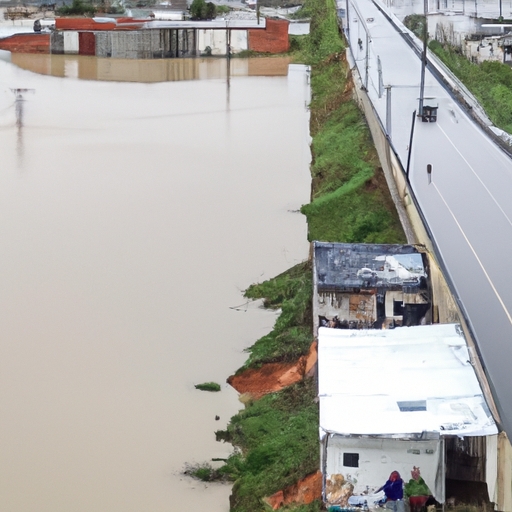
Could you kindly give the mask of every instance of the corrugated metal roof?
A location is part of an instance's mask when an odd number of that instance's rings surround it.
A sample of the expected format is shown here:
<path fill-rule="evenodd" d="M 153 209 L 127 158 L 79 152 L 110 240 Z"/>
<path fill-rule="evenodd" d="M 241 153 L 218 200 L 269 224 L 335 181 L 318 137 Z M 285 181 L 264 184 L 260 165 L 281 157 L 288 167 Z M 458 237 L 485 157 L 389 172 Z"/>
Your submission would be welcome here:
<path fill-rule="evenodd" d="M 320 328 L 318 338 L 318 357 L 320 412 L 320 431 L 349 435 L 354 434 L 390 435 L 397 434 L 412 434 L 424 432 L 438 432 L 442 435 L 489 435 L 498 433 L 495 423 L 487 406 L 470 360 L 468 349 L 459 324 L 438 324 L 425 326 L 404 327 L 386 330 L 351 330 Z"/>
<path fill-rule="evenodd" d="M 356 287 L 365 288 L 378 286 L 384 288 L 397 288 L 408 282 L 420 282 L 421 277 L 426 277 L 422 256 L 414 246 L 408 245 L 369 244 L 326 243 L 314 241 L 315 271 L 317 275 L 317 285 L 319 290 L 342 290 Z"/>

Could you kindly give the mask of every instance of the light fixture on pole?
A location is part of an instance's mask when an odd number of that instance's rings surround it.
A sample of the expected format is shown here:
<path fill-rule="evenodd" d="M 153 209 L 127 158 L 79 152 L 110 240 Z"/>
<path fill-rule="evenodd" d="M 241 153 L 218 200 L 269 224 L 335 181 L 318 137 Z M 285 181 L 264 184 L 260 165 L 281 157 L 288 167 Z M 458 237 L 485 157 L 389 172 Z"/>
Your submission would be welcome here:
<path fill-rule="evenodd" d="M 424 0 L 424 12 L 423 35 L 423 49 L 421 63 L 421 71 L 420 90 L 420 94 L 418 112 L 418 116 L 423 117 L 424 88 L 425 78 L 425 71 L 427 59 L 427 41 L 428 37 L 427 24 L 428 0 Z"/>

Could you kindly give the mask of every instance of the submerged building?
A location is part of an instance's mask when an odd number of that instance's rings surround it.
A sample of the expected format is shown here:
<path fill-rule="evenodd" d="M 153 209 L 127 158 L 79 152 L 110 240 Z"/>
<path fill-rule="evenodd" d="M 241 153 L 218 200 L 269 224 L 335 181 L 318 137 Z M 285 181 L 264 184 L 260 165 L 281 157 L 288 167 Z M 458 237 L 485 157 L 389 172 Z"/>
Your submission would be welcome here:
<path fill-rule="evenodd" d="M 18 34 L 0 40 L 0 48 L 11 52 L 61 54 L 133 59 L 185 58 L 203 56 L 224 56 L 246 51 L 252 51 L 266 53 L 282 53 L 288 51 L 289 47 L 288 31 L 289 21 L 281 19 L 263 18 L 259 20 L 226 20 L 218 19 L 210 21 L 180 21 L 147 19 L 98 17 L 99 18 L 56 18 L 54 31 L 44 34 Z"/>

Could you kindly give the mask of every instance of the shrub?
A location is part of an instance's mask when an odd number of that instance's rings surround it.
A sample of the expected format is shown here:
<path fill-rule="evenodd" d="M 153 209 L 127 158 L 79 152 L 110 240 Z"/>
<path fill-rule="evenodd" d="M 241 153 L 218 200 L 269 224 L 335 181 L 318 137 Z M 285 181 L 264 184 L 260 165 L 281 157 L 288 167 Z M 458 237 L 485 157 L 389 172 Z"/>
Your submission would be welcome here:
<path fill-rule="evenodd" d="M 404 18 L 404 25 L 416 35 L 419 39 L 423 40 L 425 27 L 425 16 L 420 14 L 414 14 L 408 15 Z"/>
<path fill-rule="evenodd" d="M 207 2 L 204 0 L 193 0 L 193 1 L 190 7 L 190 15 L 193 20 L 203 20 L 214 19 L 216 16 L 216 5 L 211 2 Z"/>
<path fill-rule="evenodd" d="M 221 386 L 217 383 L 213 382 L 208 382 L 204 383 L 195 385 L 195 388 L 203 391 L 218 392 L 221 390 Z"/>
<path fill-rule="evenodd" d="M 301 356 L 307 354 L 313 340 L 311 303 L 312 299 L 312 276 L 309 262 L 304 262 L 269 280 L 259 284 L 251 285 L 245 292 L 245 297 L 252 299 L 264 298 L 264 306 L 273 309 L 281 309 L 281 313 L 276 322 L 272 331 L 258 340 L 255 344 L 249 347 L 250 356 L 242 369 L 260 366 L 265 363 L 276 362 L 294 362 Z"/>
<path fill-rule="evenodd" d="M 65 16 L 66 15 L 85 15 L 94 16 L 97 10 L 95 6 L 90 3 L 83 2 L 83 0 L 73 0 L 71 6 L 64 5 L 56 10 L 56 14 Z"/>
<path fill-rule="evenodd" d="M 202 464 L 192 465 L 187 466 L 185 470 L 184 469 L 184 474 L 205 482 L 216 481 L 224 481 L 230 479 L 222 469 L 214 469 L 211 465 L 207 463 Z"/>
<path fill-rule="evenodd" d="M 496 126 L 512 134 L 512 70 L 508 65 L 493 61 L 488 61 L 478 64 L 470 62 L 458 49 L 448 45 L 442 45 L 436 41 L 432 41 L 428 46 L 451 70 L 466 86 L 475 96 L 489 117 Z"/>

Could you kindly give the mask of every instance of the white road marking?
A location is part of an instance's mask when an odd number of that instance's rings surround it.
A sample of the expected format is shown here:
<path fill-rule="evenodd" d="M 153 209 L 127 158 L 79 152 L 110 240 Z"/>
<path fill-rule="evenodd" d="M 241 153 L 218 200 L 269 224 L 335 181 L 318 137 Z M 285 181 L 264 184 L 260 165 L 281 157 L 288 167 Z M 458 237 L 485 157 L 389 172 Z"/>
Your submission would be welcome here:
<path fill-rule="evenodd" d="M 504 211 L 496 199 L 491 192 L 487 187 L 478 174 L 472 166 L 455 145 L 450 138 L 439 124 L 436 124 L 446 138 L 463 160 L 470 169 L 486 191 L 492 200 L 496 205 L 511 226 L 512 226 L 512 221 Z"/>
<path fill-rule="evenodd" d="M 483 264 L 477 254 L 477 253 L 468 238 L 459 222 L 435 183 L 432 183 L 453 219 L 477 261 L 496 296 L 509 320 L 512 325 L 512 317 L 505 304 L 493 283 Z"/>

